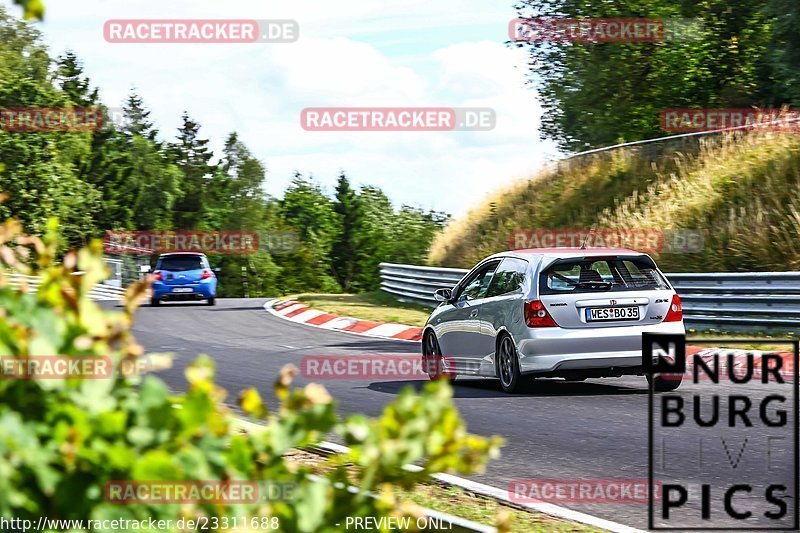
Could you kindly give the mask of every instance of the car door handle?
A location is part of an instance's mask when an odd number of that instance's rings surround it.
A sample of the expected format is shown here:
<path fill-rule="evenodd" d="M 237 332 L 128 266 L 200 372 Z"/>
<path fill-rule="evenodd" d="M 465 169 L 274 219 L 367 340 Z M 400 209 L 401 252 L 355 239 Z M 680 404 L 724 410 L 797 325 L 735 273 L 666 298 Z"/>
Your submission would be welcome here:
<path fill-rule="evenodd" d="M 478 311 L 477 309 L 470 311 L 469 317 L 472 318 L 476 317 L 478 315 Z"/>

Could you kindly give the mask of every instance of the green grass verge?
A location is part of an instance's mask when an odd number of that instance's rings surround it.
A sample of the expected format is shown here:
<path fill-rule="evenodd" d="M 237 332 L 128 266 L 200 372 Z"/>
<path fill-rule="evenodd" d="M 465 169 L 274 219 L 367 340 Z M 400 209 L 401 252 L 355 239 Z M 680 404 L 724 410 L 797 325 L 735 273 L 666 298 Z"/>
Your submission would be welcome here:
<path fill-rule="evenodd" d="M 473 494 L 456 487 L 449 487 L 436 484 L 419 484 L 411 491 L 398 491 L 399 497 L 425 507 L 485 525 L 496 526 L 499 519 L 509 526 L 508 531 L 515 533 L 578 532 L 598 532 L 603 530 L 534 512 L 525 511 L 504 505 L 494 500 Z"/>
<path fill-rule="evenodd" d="M 514 230 L 566 229 L 623 230 L 691 230 L 703 232 L 703 248 L 695 253 L 664 250 L 651 254 L 664 272 L 771 271 L 797 270 L 800 266 L 800 197 L 797 192 L 800 181 L 800 139 L 797 135 L 768 132 L 752 132 L 709 137 L 696 141 L 677 140 L 656 145 L 629 147 L 579 157 L 546 167 L 529 179 L 488 195 L 464 215 L 453 221 L 434 239 L 429 256 L 430 265 L 468 268 L 488 255 L 515 247 L 528 247 Z"/>
<path fill-rule="evenodd" d="M 723 342 L 715 343 L 714 347 L 725 348 L 732 348 L 769 351 L 791 352 L 792 348 L 791 344 L 774 342 L 780 340 L 785 340 L 792 341 L 797 340 L 798 336 L 792 332 L 764 332 L 760 331 L 748 332 L 702 331 L 695 331 L 691 329 L 687 329 L 687 344 L 691 345 L 693 340 L 699 346 L 712 346 L 704 344 L 699 344 L 697 342 L 710 339 L 719 340 L 753 340 L 754 342 L 745 344 L 737 343 L 727 344 Z"/>
<path fill-rule="evenodd" d="M 423 507 L 469 520 L 483 525 L 496 527 L 502 524 L 509 533 L 545 533 L 550 532 L 565 533 L 569 532 L 590 533 L 605 531 L 536 512 L 523 510 L 500 503 L 493 499 L 474 494 L 457 487 L 449 487 L 435 482 L 418 484 L 411 490 L 398 489 L 394 495 L 400 500 L 411 502 Z M 323 463 L 323 456 L 311 450 L 293 450 L 287 454 L 290 461 L 309 466 L 315 474 L 323 474 L 330 466 Z"/>
<path fill-rule="evenodd" d="M 424 325 L 432 309 L 418 304 L 400 302 L 390 295 L 380 291 L 355 294 L 329 294 L 307 293 L 291 296 L 297 300 L 315 309 L 337 315 L 382 322 L 391 322 L 420 327 Z"/>

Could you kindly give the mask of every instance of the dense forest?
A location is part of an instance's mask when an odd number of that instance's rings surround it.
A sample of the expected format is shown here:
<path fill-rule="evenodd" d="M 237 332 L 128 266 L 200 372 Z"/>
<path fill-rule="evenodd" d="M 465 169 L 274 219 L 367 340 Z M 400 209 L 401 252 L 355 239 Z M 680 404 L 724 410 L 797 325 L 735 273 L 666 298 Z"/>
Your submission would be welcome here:
<path fill-rule="evenodd" d="M 221 268 L 221 296 L 238 296 L 243 293 L 242 266 L 247 274 L 249 296 L 268 296 L 302 291 L 353 292 L 377 289 L 379 261 L 422 263 L 434 235 L 449 220 L 447 215 L 410 206 L 395 206 L 379 188 L 368 186 L 354 187 L 343 170 L 334 191 L 326 191 L 313 177 L 296 174 L 280 199 L 271 197 L 263 192 L 268 170 L 235 132 L 228 135 L 221 153 L 213 153 L 200 125 L 185 112 L 174 135 L 159 130 L 141 96 L 133 89 L 122 106 L 121 120 L 111 114 L 73 52 L 52 58 L 34 27 L 11 16 L 0 6 L 0 108 L 75 108 L 100 107 L 107 116 L 99 130 L 83 132 L 6 131 L 0 128 L 0 190 L 9 196 L 0 206 L 0 221 L 14 216 L 33 234 L 42 234 L 50 217 L 58 219 L 66 247 L 79 246 L 109 230 L 243 230 L 266 234 L 295 233 L 300 241 L 291 250 L 260 250 L 257 254 L 212 257 L 212 263 Z"/>
<path fill-rule="evenodd" d="M 627 0 L 621 3 L 602 0 L 522 0 L 517 7 L 521 18 L 552 17 L 574 19 L 605 18 L 647 18 L 663 20 L 664 25 L 690 20 L 694 29 L 678 38 L 653 42 L 533 43 L 519 42 L 514 45 L 528 48 L 531 54 L 530 81 L 537 89 L 544 109 L 541 132 L 543 138 L 554 139 L 566 150 L 574 151 L 667 135 L 660 127 L 659 119 L 661 110 L 679 108 L 775 108 L 800 105 L 800 3 L 796 0 Z"/>

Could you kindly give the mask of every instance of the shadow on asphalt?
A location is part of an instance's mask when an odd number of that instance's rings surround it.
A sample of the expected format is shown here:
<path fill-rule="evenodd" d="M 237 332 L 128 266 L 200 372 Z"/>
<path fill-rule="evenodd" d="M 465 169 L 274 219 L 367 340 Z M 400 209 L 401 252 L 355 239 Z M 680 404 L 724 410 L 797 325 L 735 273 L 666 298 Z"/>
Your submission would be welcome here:
<path fill-rule="evenodd" d="M 181 307 L 213 307 L 208 305 L 202 300 L 198 301 L 174 302 L 161 302 L 161 304 L 157 306 L 154 306 L 148 303 L 144 303 L 139 307 L 158 308 Z"/>
<path fill-rule="evenodd" d="M 263 304 L 261 305 L 244 306 L 230 307 L 212 307 L 209 309 L 218 312 L 236 311 L 247 310 L 258 310 L 264 312 Z"/>
<path fill-rule="evenodd" d="M 408 354 L 420 354 L 420 349 L 419 344 L 404 341 L 379 338 L 371 338 L 367 336 L 362 336 L 352 342 L 338 342 L 325 344 L 327 348 L 337 348 L 345 350 L 360 350 L 362 354 L 375 354 L 388 355 L 397 353 Z M 391 345 L 393 349 L 386 349 Z"/>
<path fill-rule="evenodd" d="M 139 307 L 148 308 L 154 308 L 163 309 L 183 307 L 206 308 L 210 311 L 220 312 L 229 311 L 254 310 L 263 310 L 263 304 L 259 305 L 258 304 L 243 306 L 230 307 L 208 306 L 205 301 L 193 302 L 163 302 L 157 306 L 153 306 L 148 303 Z"/>
<path fill-rule="evenodd" d="M 521 392 L 514 394 L 509 394 L 502 391 L 498 379 L 472 379 L 460 377 L 453 383 L 454 398 L 484 398 L 501 397 L 505 398 L 524 397 L 579 396 L 648 395 L 645 380 L 641 389 L 594 382 L 578 383 L 555 379 L 541 379 L 529 382 L 524 384 Z M 391 381 L 373 382 L 367 388 L 374 391 L 390 394 L 398 394 L 405 386 L 411 386 L 419 392 L 427 381 L 423 380 L 404 380 L 402 381 Z"/>

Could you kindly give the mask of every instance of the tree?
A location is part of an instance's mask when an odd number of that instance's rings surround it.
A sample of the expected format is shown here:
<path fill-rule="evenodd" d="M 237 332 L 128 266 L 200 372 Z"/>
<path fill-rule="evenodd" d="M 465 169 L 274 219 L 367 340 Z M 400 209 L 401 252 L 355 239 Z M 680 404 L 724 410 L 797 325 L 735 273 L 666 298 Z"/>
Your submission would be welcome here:
<path fill-rule="evenodd" d="M 447 213 L 430 210 L 426 211 L 416 207 L 403 205 L 396 213 L 389 238 L 391 245 L 386 261 L 399 263 L 420 264 L 426 262 L 429 249 L 436 234 L 444 228 L 451 218 Z"/>
<path fill-rule="evenodd" d="M 380 188 L 373 186 L 364 186 L 360 188 L 359 197 L 364 210 L 365 225 L 361 248 L 363 256 L 360 261 L 359 286 L 362 290 L 374 290 L 380 287 L 380 262 L 391 261 L 393 245 L 391 239 L 392 229 L 395 223 L 395 217 L 394 208 L 389 198 Z"/>
<path fill-rule="evenodd" d="M 222 158 L 213 175 L 204 200 L 204 226 L 212 229 L 252 231 L 264 239 L 271 229 L 267 213 L 267 199 L 263 191 L 266 174 L 265 165 L 256 158 L 234 131 L 229 135 L 223 148 Z M 281 278 L 282 269 L 274 262 L 264 242 L 259 242 L 259 248 L 255 253 L 242 255 L 225 255 L 214 259 L 217 266 L 222 269 L 221 277 L 230 281 L 221 285 L 221 295 L 227 297 L 243 297 L 242 276 L 244 271 L 248 284 L 248 292 L 251 297 L 280 295 L 278 283 Z"/>
<path fill-rule="evenodd" d="M 83 76 L 84 71 L 81 63 L 73 51 L 67 51 L 64 55 L 58 58 L 56 62 L 56 74 L 55 78 L 57 86 L 63 91 L 74 105 L 81 107 L 91 107 L 97 105 L 99 97 L 97 88 L 92 89 L 88 77 Z"/>
<path fill-rule="evenodd" d="M 768 64 L 770 35 L 775 18 L 765 11 L 767 0 L 634 0 L 622 3 L 593 0 L 524 0 L 519 14 L 524 17 L 603 18 L 647 17 L 665 19 L 696 19 L 703 27 L 685 39 L 659 42 L 555 43 L 517 44 L 531 47 L 530 80 L 537 88 L 545 111 L 542 118 L 542 136 L 555 139 L 564 150 L 580 150 L 640 139 L 666 135 L 660 127 L 659 114 L 663 109 L 693 107 L 740 107 L 761 106 L 775 101 L 770 80 L 773 75 Z"/>
<path fill-rule="evenodd" d="M 772 83 L 771 92 L 771 102 L 772 106 L 788 105 L 795 106 L 800 105 L 800 48 L 800 32 L 796 31 L 800 23 L 800 3 L 794 0 L 770 0 L 767 5 L 767 13 L 773 21 L 773 30 L 767 52 L 769 64 L 772 70 L 771 75 L 764 83 Z"/>
<path fill-rule="evenodd" d="M 333 239 L 331 253 L 331 266 L 334 276 L 345 292 L 360 288 L 358 282 L 362 270 L 364 255 L 368 254 L 368 250 L 364 250 L 366 223 L 365 213 L 360 199 L 352 188 L 344 172 L 341 172 L 338 178 L 333 209 L 336 214 L 338 223 L 338 231 Z"/>
<path fill-rule="evenodd" d="M 90 184 L 99 191 L 102 201 L 94 216 L 99 231 L 114 229 L 129 228 L 132 222 L 136 187 L 131 180 L 132 153 L 127 150 L 125 141 L 111 121 L 106 118 L 101 128 L 91 133 L 90 152 L 79 162 L 79 176 L 82 181 Z M 99 107 L 107 117 L 107 110 L 103 106 Z"/>
<path fill-rule="evenodd" d="M 137 229 L 171 229 L 173 208 L 179 192 L 179 184 L 182 175 L 179 168 L 167 158 L 158 145 L 149 139 L 141 135 L 134 135 L 131 140 L 128 153 L 130 168 L 128 179 L 135 188 L 135 199 L 132 205 L 133 217 L 133 227 Z"/>
<path fill-rule="evenodd" d="M 149 117 L 151 113 L 145 106 L 141 97 L 132 89 L 124 105 L 123 103 L 124 124 L 121 129 L 128 136 L 140 135 L 151 141 L 155 141 L 158 134 L 158 131 Z"/>
<path fill-rule="evenodd" d="M 234 132 L 227 136 L 217 165 L 210 164 L 214 155 L 199 131 L 201 127 L 184 112 L 178 138 L 174 143 L 160 143 L 157 128 L 141 96 L 133 88 L 123 105 L 126 120 L 121 126 L 108 119 L 108 113 L 76 54 L 70 50 L 53 62 L 34 27 L 10 17 L 0 5 L 0 107 L 97 107 L 106 118 L 100 128 L 89 132 L 13 132 L 0 128 L 0 191 L 9 193 L 8 199 L 0 204 L 0 216 L 17 216 L 29 232 L 43 234 L 49 217 L 59 218 L 65 247 L 83 244 L 109 230 L 157 229 L 241 230 L 257 232 L 265 245 L 252 255 L 213 257 L 214 264 L 222 269 L 222 292 L 227 296 L 241 296 L 241 269 L 245 266 L 251 295 L 266 296 L 307 291 L 340 292 L 343 286 L 352 291 L 372 290 L 379 286 L 378 262 L 400 258 L 423 258 L 438 223 L 423 212 L 406 206 L 396 211 L 381 189 L 367 186 L 355 192 L 343 171 L 332 199 L 313 178 L 297 173 L 280 201 L 265 195 L 266 167 Z"/>
<path fill-rule="evenodd" d="M 90 80 L 84 73 L 83 65 L 74 52 L 68 51 L 56 60 L 56 74 L 54 80 L 56 85 L 68 99 L 70 105 L 86 108 L 94 108 L 104 116 L 100 128 L 85 134 L 69 134 L 62 136 L 67 139 L 79 135 L 88 135 L 90 140 L 87 149 L 73 151 L 73 163 L 80 181 L 91 186 L 97 191 L 98 203 L 93 215 L 95 229 L 89 233 L 81 236 L 78 242 L 86 243 L 88 236 L 101 234 L 103 230 L 129 228 L 133 218 L 133 207 L 136 201 L 136 187 L 131 183 L 129 170 L 130 166 L 129 156 L 123 139 L 109 115 L 107 108 L 100 103 L 98 88 L 92 88 Z"/>
<path fill-rule="evenodd" d="M 180 170 L 182 175 L 180 186 L 180 195 L 175 205 L 174 221 L 177 229 L 192 229 L 197 228 L 203 216 L 203 200 L 206 187 L 214 170 L 214 166 L 210 164 L 213 154 L 207 146 L 209 141 L 198 137 L 200 125 L 194 121 L 184 112 L 177 142 L 172 145 L 172 152 L 175 162 Z"/>
<path fill-rule="evenodd" d="M 318 290 L 326 292 L 340 292 L 341 288 L 335 278 L 330 275 L 330 255 L 332 243 L 337 231 L 337 221 L 331 200 L 324 194 L 320 186 L 312 177 L 306 178 L 297 172 L 285 192 L 283 199 L 278 202 L 277 216 L 291 229 L 297 233 L 301 244 L 291 253 L 275 257 L 275 261 L 282 267 L 281 290 L 285 293 L 301 290 Z"/>
<path fill-rule="evenodd" d="M 8 201 L 0 205 L 0 217 L 16 214 L 29 232 L 43 233 L 48 217 L 58 216 L 61 221 L 64 234 L 69 244 L 82 242 L 96 231 L 95 214 L 99 208 L 100 195 L 95 187 L 80 178 L 78 168 L 90 152 L 90 133 L 53 134 L 46 132 L 11 132 L 0 128 L 0 191 L 9 193 Z M 51 74 L 51 60 L 37 30 L 8 16 L 4 8 L 0 6 L 0 107 L 56 107 L 72 104 L 70 97 L 55 84 Z"/>
<path fill-rule="evenodd" d="M 209 209 L 214 211 L 213 217 L 221 229 L 246 229 L 255 231 L 261 225 L 264 215 L 265 196 L 263 190 L 266 177 L 266 166 L 253 155 L 244 143 L 240 141 L 237 133 L 233 132 L 227 137 L 223 150 L 223 155 L 215 173 L 209 191 L 211 197 L 209 203 L 214 206 Z"/>

